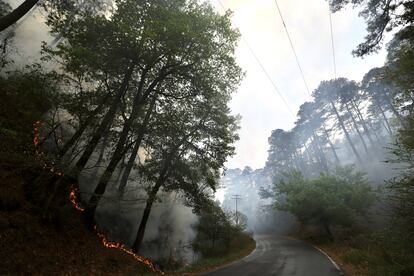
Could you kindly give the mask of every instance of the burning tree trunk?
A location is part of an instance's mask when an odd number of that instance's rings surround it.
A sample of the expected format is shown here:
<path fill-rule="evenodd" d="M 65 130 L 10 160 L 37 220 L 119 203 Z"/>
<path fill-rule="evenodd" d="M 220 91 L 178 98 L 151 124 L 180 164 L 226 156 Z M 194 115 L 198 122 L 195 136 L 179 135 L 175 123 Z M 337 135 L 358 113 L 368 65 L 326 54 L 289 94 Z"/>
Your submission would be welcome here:
<path fill-rule="evenodd" d="M 76 163 L 74 167 L 69 174 L 70 177 L 76 178 L 83 169 L 84 168 L 99 142 L 102 136 L 105 131 L 110 125 L 115 117 L 116 113 L 122 97 L 126 92 L 135 67 L 135 62 L 131 62 L 125 74 L 122 82 L 120 87 L 113 100 L 109 109 L 102 120 L 100 125 L 94 132 L 83 153 Z M 92 230 L 93 226 L 94 209 L 86 208 L 84 214 L 88 225 Z M 60 178 L 55 184 L 55 189 L 57 189 L 61 186 L 64 181 Z"/>

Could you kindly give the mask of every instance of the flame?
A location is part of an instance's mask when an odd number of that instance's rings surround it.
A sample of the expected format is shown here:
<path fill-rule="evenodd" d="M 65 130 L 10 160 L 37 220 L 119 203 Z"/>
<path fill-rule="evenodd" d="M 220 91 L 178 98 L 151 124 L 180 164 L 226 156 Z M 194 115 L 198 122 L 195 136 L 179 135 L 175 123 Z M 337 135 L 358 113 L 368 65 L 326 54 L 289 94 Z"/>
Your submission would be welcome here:
<path fill-rule="evenodd" d="M 115 248 L 121 250 L 126 253 L 132 256 L 134 259 L 150 268 L 154 272 L 164 275 L 165 273 L 158 269 L 152 261 L 134 253 L 131 249 L 127 248 L 124 244 L 116 242 L 109 241 L 103 233 L 98 230 L 97 225 L 94 228 L 103 245 L 108 248 Z M 70 189 L 69 198 L 72 204 L 77 210 L 81 212 L 86 211 L 81 205 L 78 200 L 79 188 L 76 184 L 72 184 Z M 38 149 L 40 141 L 40 129 L 43 123 L 41 121 L 37 121 L 33 124 L 34 128 L 34 134 L 33 143 L 36 149 L 36 155 L 39 159 L 44 154 Z M 43 169 L 47 169 L 54 174 L 62 177 L 65 174 L 55 168 L 53 163 L 49 165 L 43 160 L 39 161 L 43 163 L 42 165 Z"/>
<path fill-rule="evenodd" d="M 95 224 L 94 228 L 103 245 L 108 248 L 115 248 L 124 252 L 128 254 L 134 258 L 137 261 L 145 265 L 151 269 L 154 272 L 164 275 L 165 273 L 160 270 L 156 267 L 152 261 L 134 253 L 131 249 L 127 248 L 124 244 L 117 242 L 109 241 L 107 237 L 103 233 L 99 231 L 97 226 Z M 74 183 L 71 187 L 70 195 L 69 196 L 70 200 L 75 208 L 79 211 L 81 211 L 82 212 L 86 210 L 78 203 L 77 196 L 79 189 Z"/>
<path fill-rule="evenodd" d="M 36 159 L 41 163 L 42 167 L 44 170 L 48 170 L 53 174 L 57 175 L 58 176 L 62 176 L 65 174 L 62 172 L 55 168 L 54 163 L 48 164 L 47 159 L 42 158 L 44 155 L 43 151 L 41 151 L 40 146 L 40 128 L 42 127 L 43 123 L 42 121 L 36 121 L 33 125 L 34 129 L 33 130 L 34 133 L 33 142 L 35 149 Z"/>
<path fill-rule="evenodd" d="M 70 190 L 69 198 L 75 208 L 79 211 L 83 212 L 85 209 L 79 204 L 77 199 L 77 195 L 79 191 L 79 189 L 74 183 L 71 187 L 71 192 Z"/>
<path fill-rule="evenodd" d="M 136 260 L 141 263 L 142 263 L 148 267 L 154 272 L 159 273 L 162 275 L 166 274 L 165 273 L 158 269 L 152 261 L 148 259 L 134 253 L 131 249 L 127 248 L 124 244 L 117 242 L 109 241 L 105 235 L 101 232 L 99 231 L 97 226 L 94 226 L 95 230 L 98 236 L 101 240 L 104 246 L 108 248 L 115 248 L 121 250 L 130 255 Z"/>

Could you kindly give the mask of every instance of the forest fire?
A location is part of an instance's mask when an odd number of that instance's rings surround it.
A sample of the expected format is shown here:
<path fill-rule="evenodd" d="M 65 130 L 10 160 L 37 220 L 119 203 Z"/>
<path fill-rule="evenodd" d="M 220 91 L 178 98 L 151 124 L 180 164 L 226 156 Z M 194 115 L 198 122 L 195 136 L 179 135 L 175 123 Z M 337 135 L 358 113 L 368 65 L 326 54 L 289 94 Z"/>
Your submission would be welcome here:
<path fill-rule="evenodd" d="M 156 268 L 155 264 L 150 260 L 136 254 L 130 249 L 121 243 L 109 241 L 104 234 L 99 231 L 97 225 L 94 228 L 103 245 L 108 248 L 115 248 L 121 250 L 130 255 L 136 260 L 150 268 L 153 271 L 162 275 L 165 273 Z M 75 208 L 77 210 L 81 212 L 86 211 L 81 205 L 78 200 L 79 188 L 76 184 L 72 184 L 70 189 L 69 198 L 70 201 Z M 34 134 L 33 143 L 36 150 L 36 154 L 39 158 L 43 153 L 38 149 L 40 145 L 40 129 L 43 123 L 41 121 L 37 121 L 33 124 L 34 130 L 33 129 Z M 54 174 L 59 176 L 63 176 L 65 174 L 55 169 L 54 165 L 48 165 L 46 162 L 42 161 L 44 163 L 43 166 L 44 169 L 48 169 Z"/>
<path fill-rule="evenodd" d="M 77 195 L 79 191 L 79 189 L 74 183 L 71 187 L 70 191 L 69 198 L 75 208 L 79 211 L 83 212 L 85 209 L 79 204 L 77 199 Z"/>
<path fill-rule="evenodd" d="M 105 235 L 98 230 L 97 226 L 95 226 L 95 231 L 96 231 L 104 246 L 108 248 L 116 248 L 123 251 L 128 254 L 132 256 L 136 260 L 141 263 L 145 264 L 148 267 L 153 271 L 161 274 L 162 275 L 166 274 L 159 269 L 158 269 L 152 261 L 136 254 L 130 249 L 125 246 L 124 244 L 117 242 L 108 241 L 108 240 Z"/>
<path fill-rule="evenodd" d="M 139 262 L 144 264 L 148 267 L 153 271 L 161 274 L 164 275 L 164 273 L 160 270 L 156 268 L 152 261 L 136 254 L 130 249 L 128 248 L 123 244 L 122 243 L 109 241 L 105 235 L 101 232 L 99 231 L 97 226 L 95 224 L 94 228 L 103 245 L 108 248 L 115 248 L 121 250 L 130 255 L 136 260 Z M 86 210 L 78 203 L 78 199 L 77 195 L 79 191 L 79 189 L 74 183 L 71 187 L 70 195 L 69 196 L 70 200 L 75 208 L 79 211 L 80 211 L 82 212 Z"/>

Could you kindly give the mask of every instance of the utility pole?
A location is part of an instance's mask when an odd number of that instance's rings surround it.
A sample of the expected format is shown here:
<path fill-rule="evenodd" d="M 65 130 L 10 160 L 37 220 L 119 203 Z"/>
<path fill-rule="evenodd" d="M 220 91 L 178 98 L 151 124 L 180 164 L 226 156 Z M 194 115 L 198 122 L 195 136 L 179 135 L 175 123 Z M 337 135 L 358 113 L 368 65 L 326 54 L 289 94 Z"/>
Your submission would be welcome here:
<path fill-rule="evenodd" d="M 236 195 L 232 195 L 232 199 L 236 200 L 235 201 L 236 207 L 236 226 L 238 226 L 238 200 L 241 200 L 241 195 L 235 194 Z"/>

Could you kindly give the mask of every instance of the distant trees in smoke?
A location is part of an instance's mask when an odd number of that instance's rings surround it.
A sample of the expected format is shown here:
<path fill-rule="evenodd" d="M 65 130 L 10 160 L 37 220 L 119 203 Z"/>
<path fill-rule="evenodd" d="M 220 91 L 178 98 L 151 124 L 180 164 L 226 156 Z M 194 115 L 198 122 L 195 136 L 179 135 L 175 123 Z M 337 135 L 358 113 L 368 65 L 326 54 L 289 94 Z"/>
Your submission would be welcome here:
<path fill-rule="evenodd" d="M 374 68 L 368 72 L 360 83 L 343 78 L 327 81 L 323 81 L 313 93 L 314 101 L 302 104 L 298 113 L 298 118 L 293 129 L 289 131 L 278 129 L 273 132 L 269 139 L 270 148 L 266 168 L 275 174 L 292 169 L 299 169 L 306 175 L 316 175 L 320 172 L 326 172 L 338 165 L 355 162 L 359 166 L 363 167 L 368 160 L 377 158 L 378 151 L 382 152 L 395 131 L 400 126 L 403 115 L 409 111 L 411 99 L 401 92 L 400 88 L 386 79 L 387 68 Z"/>
<path fill-rule="evenodd" d="M 387 46 L 388 54 L 384 67 L 370 69 L 359 82 L 342 78 L 324 81 L 313 91 L 313 101 L 302 104 L 294 128 L 288 131 L 276 129 L 269 138 L 270 149 L 267 162 L 264 170 L 274 176 L 274 184 L 261 188 L 260 195 L 265 198 L 273 198 L 275 208 L 293 213 L 304 226 L 317 225 L 325 228 L 325 233 L 332 241 L 335 236 L 329 225 L 335 225 L 347 229 L 351 235 L 343 238 L 353 250 L 345 255 L 350 261 L 355 260 L 356 265 L 364 264 L 365 271 L 371 275 L 410 275 L 414 273 L 413 262 L 414 212 L 413 157 L 414 141 L 413 137 L 414 93 L 413 87 L 414 63 L 413 1 L 375 0 L 366 1 L 330 0 L 331 9 L 336 12 L 351 3 L 362 8 L 361 14 L 367 22 L 368 35 L 353 53 L 357 56 L 363 56 L 375 52 L 381 47 L 385 32 L 400 28 Z M 369 175 L 371 181 L 370 185 L 361 174 L 352 172 L 345 164 L 353 164 L 357 170 L 368 171 L 373 167 L 377 169 Z M 375 230 L 370 223 L 378 217 L 383 218 Z M 383 170 L 378 170 L 380 160 Z M 374 190 L 374 185 L 383 189 Z M 401 169 L 391 171 L 392 167 Z M 332 246 L 340 246 L 340 242 Z"/>

